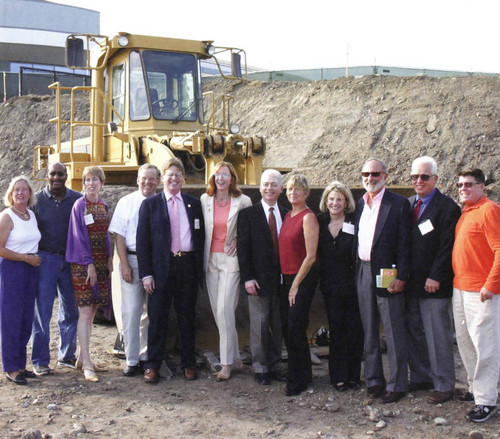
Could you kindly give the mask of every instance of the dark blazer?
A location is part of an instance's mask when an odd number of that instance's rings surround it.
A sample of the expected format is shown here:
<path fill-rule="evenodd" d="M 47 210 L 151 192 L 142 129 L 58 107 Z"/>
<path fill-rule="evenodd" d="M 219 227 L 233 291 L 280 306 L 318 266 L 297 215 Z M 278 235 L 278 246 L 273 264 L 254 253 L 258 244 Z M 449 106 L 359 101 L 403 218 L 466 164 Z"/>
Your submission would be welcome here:
<path fill-rule="evenodd" d="M 380 268 L 391 268 L 394 264 L 398 271 L 397 279 L 407 282 L 409 278 L 410 260 L 410 246 L 411 210 L 407 199 L 386 189 L 381 204 L 378 216 L 371 252 L 371 267 L 372 273 L 373 291 L 377 296 L 384 297 L 389 297 L 394 295 L 388 292 L 386 288 L 376 288 L 376 276 L 380 274 Z M 355 237 L 354 250 L 357 259 L 357 251 L 359 224 L 360 218 L 364 208 L 365 203 L 363 197 L 358 201 L 355 213 Z"/>
<path fill-rule="evenodd" d="M 454 242 L 455 226 L 461 214 L 460 208 L 453 200 L 436 189 L 436 192 L 416 223 L 412 225 L 411 234 L 411 259 L 410 280 L 407 291 L 414 296 L 428 298 L 450 298 L 453 294 L 453 286 L 452 251 Z M 424 288 L 427 277 L 440 283 L 440 289 L 434 293 L 427 293 Z M 423 235 L 418 226 L 429 219 L 433 227 L 432 231 Z M 408 198 L 411 210 L 416 200 L 416 195 Z"/>
<path fill-rule="evenodd" d="M 275 292 L 274 288 L 276 276 L 280 271 L 279 263 L 275 255 L 270 231 L 265 212 L 261 202 L 240 211 L 237 224 L 237 250 L 240 272 L 240 278 L 243 283 L 249 280 L 256 279 L 260 286 L 259 295 L 266 296 L 270 296 Z M 288 211 L 283 207 L 278 205 L 282 220 Z"/>
<path fill-rule="evenodd" d="M 167 280 L 169 269 L 171 240 L 170 223 L 164 191 L 145 199 L 140 208 L 138 225 L 136 237 L 136 247 L 140 279 L 152 275 L 155 281 L 155 287 L 159 289 L 164 287 Z M 196 264 L 194 268 L 196 275 L 201 283 L 203 275 L 204 224 L 200 201 L 194 197 L 181 193 L 183 198 L 190 224 L 194 247 Z"/>
<path fill-rule="evenodd" d="M 333 238 L 328 228 L 330 221 L 330 214 L 327 212 L 318 214 L 319 230 L 318 253 L 320 261 L 320 288 L 323 293 L 331 294 L 337 296 L 356 295 L 356 291 L 354 287 L 355 271 L 355 261 L 352 250 L 353 248 L 354 235 L 345 232 L 341 229 L 336 238 Z M 345 222 L 353 224 L 354 214 L 346 214 Z"/>

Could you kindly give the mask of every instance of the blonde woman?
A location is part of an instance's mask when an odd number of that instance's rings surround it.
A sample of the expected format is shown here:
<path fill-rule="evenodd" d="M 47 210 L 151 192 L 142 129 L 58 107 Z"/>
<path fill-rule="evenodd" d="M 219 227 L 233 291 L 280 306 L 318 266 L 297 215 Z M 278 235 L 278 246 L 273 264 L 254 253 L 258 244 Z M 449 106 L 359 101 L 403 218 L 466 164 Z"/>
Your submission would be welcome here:
<path fill-rule="evenodd" d="M 108 213 L 108 206 L 99 196 L 105 181 L 105 176 L 102 168 L 95 166 L 85 168 L 82 176 L 85 195 L 75 202 L 70 218 L 66 252 L 66 260 L 71 263 L 71 269 L 76 303 L 79 310 L 79 316 L 77 330 L 79 345 L 78 365 L 82 366 L 85 379 L 92 382 L 99 381 L 94 369 L 89 350 L 91 328 L 98 305 L 110 307 L 110 274 L 112 270 L 112 259 L 108 229 L 110 220 Z"/>
<path fill-rule="evenodd" d="M 237 185 L 237 177 L 236 172 L 232 164 L 227 162 L 219 162 L 215 167 L 213 173 L 210 177 L 206 192 L 201 196 L 201 201 L 205 223 L 205 242 L 204 267 L 206 274 L 207 289 L 213 314 L 219 331 L 220 343 L 220 360 L 223 368 L 217 373 L 217 379 L 221 381 L 230 379 L 232 369 L 242 369 L 242 364 L 239 354 L 238 337 L 236 329 L 235 312 L 238 303 L 240 278 L 236 247 L 236 231 L 238 212 L 247 207 L 252 206 L 250 198 L 242 194 Z"/>
<path fill-rule="evenodd" d="M 29 340 L 34 316 L 34 306 L 39 276 L 38 269 L 42 259 L 38 256 L 38 246 L 41 236 L 34 213 L 28 208 L 36 203 L 36 199 L 27 177 L 19 176 L 11 180 L 3 202 L 7 207 L 0 215 L 0 321 L 2 366 L 8 380 L 16 384 L 23 385 L 27 384 L 26 378 L 35 378 L 34 373 L 25 369 L 26 363 L 26 346 Z"/>

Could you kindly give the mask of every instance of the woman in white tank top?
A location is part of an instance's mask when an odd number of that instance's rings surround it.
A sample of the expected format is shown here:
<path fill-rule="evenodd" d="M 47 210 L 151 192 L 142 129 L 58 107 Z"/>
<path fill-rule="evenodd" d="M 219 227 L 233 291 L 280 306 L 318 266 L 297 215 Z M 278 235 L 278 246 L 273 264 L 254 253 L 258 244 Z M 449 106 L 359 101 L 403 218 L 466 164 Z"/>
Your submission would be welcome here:
<path fill-rule="evenodd" d="M 27 207 L 33 205 L 36 199 L 28 179 L 24 176 L 18 176 L 11 181 L 3 202 L 7 207 L 0 215 L 0 330 L 2 366 L 8 380 L 18 384 L 27 384 L 27 378 L 35 378 L 34 373 L 26 370 L 26 346 L 30 338 L 34 312 L 34 305 L 38 284 L 38 268 L 42 260 L 37 254 L 39 241 L 41 237 L 34 213 Z"/>

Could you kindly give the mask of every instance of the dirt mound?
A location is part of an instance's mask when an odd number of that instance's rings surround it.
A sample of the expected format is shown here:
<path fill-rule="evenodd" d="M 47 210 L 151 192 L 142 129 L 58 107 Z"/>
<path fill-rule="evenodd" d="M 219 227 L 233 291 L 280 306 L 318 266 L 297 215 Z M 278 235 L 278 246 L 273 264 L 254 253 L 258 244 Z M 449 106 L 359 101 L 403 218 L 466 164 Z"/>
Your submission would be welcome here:
<path fill-rule="evenodd" d="M 231 120 L 240 122 L 244 132 L 256 132 L 266 135 L 268 147 L 265 166 L 289 166 L 304 171 L 316 185 L 325 185 L 335 178 L 352 185 L 359 185 L 360 167 L 365 159 L 375 156 L 387 162 L 392 184 L 408 184 L 411 161 L 421 155 L 433 156 L 440 166 L 440 185 L 448 194 L 456 194 L 453 188 L 457 171 L 467 165 L 481 167 L 492 182 L 489 186 L 493 200 L 500 200 L 499 172 L 500 158 L 498 145 L 500 138 L 500 77 L 447 77 L 443 78 L 417 77 L 404 78 L 385 76 L 369 76 L 360 78 L 341 78 L 337 80 L 295 83 L 285 82 L 264 83 L 260 82 L 240 83 L 227 86 L 220 82 L 214 85 L 217 91 L 231 91 L 235 97 Z"/>

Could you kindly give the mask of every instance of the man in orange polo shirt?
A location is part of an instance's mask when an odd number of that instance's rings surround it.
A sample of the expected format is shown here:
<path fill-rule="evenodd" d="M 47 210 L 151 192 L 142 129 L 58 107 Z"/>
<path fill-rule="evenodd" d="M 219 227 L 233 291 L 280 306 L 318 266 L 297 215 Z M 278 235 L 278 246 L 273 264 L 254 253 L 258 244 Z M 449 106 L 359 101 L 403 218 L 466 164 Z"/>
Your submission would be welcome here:
<path fill-rule="evenodd" d="M 460 172 L 458 185 L 460 200 L 464 205 L 463 212 L 456 226 L 455 239 L 452 257 L 454 276 L 453 309 L 458 346 L 468 377 L 469 390 L 459 400 L 475 400 L 475 407 L 467 414 L 471 422 L 484 422 L 495 413 L 498 395 L 497 386 L 500 370 L 500 206 L 487 198 L 484 193 L 485 183 L 484 173 L 479 169 L 465 169 Z"/>

